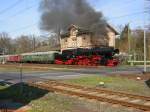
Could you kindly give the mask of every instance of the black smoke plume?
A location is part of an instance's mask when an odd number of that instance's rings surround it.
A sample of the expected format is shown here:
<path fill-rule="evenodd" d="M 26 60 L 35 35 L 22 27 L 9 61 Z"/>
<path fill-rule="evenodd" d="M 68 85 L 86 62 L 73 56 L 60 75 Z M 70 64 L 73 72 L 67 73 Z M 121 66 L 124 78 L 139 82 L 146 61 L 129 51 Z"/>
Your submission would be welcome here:
<path fill-rule="evenodd" d="M 93 7 L 92 8 L 86 0 L 42 0 L 40 4 L 41 19 L 40 27 L 41 29 L 49 32 L 58 33 L 66 31 L 68 27 L 72 24 L 74 24 L 80 27 L 90 30 L 95 34 L 99 34 L 104 35 L 106 34 L 106 21 L 105 21 L 102 13 L 100 12 L 95 11 Z"/>

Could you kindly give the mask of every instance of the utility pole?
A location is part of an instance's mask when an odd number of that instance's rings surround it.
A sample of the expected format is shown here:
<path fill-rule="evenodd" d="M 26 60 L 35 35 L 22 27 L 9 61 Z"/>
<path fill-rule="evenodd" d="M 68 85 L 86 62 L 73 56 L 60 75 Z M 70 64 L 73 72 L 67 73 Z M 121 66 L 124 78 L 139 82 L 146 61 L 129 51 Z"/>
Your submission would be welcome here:
<path fill-rule="evenodd" d="M 131 57 L 132 59 L 131 54 L 131 42 L 130 35 L 129 22 L 128 24 L 127 30 L 128 42 L 128 53 L 130 57 L 129 58 L 130 62 L 131 61 Z"/>
<path fill-rule="evenodd" d="M 20 92 L 22 95 L 23 91 L 23 78 L 22 67 L 22 63 L 20 63 L 20 68 L 19 66 L 20 70 Z"/>
<path fill-rule="evenodd" d="M 33 50 L 35 53 L 35 45 L 36 41 L 35 43 L 35 37 L 33 35 Z"/>
<path fill-rule="evenodd" d="M 131 44 L 130 35 L 129 24 L 128 25 L 128 50 L 129 56 L 131 53 Z"/>
<path fill-rule="evenodd" d="M 146 25 L 145 27 L 146 23 L 146 15 L 144 15 L 144 20 L 143 18 L 144 22 L 144 73 L 148 72 L 147 71 L 147 62 L 146 64 L 147 58 L 147 52 L 146 49 L 147 51 L 146 46 L 147 46 L 146 43 L 146 27 L 145 29 Z M 144 1 L 144 6 L 145 8 L 146 4 Z"/>
<path fill-rule="evenodd" d="M 2 54 L 4 57 L 6 50 L 6 48 L 3 48 L 2 50 Z M 5 58 L 3 58 L 3 60 L 2 64 L 5 64 Z"/>
<path fill-rule="evenodd" d="M 147 55 L 146 42 L 146 29 L 144 29 L 144 72 L 148 71 L 147 70 L 147 69 L 146 65 L 147 66 L 146 60 L 147 62 Z"/>

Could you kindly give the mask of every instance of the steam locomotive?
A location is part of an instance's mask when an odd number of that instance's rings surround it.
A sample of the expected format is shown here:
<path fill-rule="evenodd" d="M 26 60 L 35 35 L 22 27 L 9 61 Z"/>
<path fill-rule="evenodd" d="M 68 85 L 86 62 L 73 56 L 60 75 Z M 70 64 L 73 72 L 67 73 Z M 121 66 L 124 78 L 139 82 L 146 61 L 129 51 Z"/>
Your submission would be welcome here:
<path fill-rule="evenodd" d="M 46 63 L 55 64 L 76 65 L 95 66 L 103 65 L 106 66 L 114 66 L 118 65 L 119 62 L 120 61 L 113 56 L 116 56 L 114 55 L 119 53 L 119 50 L 112 47 L 97 47 L 93 48 L 83 48 L 71 49 L 63 50 L 62 52 L 56 51 L 42 52 L 26 53 L 15 55 L 1 55 L 0 58 L 0 63 Z"/>
<path fill-rule="evenodd" d="M 77 65 L 94 66 L 102 65 L 109 66 L 114 66 L 118 65 L 119 61 L 117 58 L 114 58 L 115 54 L 118 54 L 119 52 L 119 50 L 117 49 L 112 48 L 114 47 L 97 47 L 93 48 L 84 48 L 70 49 L 62 51 L 62 54 L 57 54 L 55 59 L 55 63 L 58 64 L 73 65 Z"/>

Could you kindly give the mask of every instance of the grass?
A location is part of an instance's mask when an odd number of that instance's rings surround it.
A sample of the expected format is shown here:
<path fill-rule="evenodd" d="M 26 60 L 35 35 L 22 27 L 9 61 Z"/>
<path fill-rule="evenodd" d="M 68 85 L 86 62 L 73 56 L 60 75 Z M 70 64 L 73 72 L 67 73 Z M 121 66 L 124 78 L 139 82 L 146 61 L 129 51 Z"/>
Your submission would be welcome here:
<path fill-rule="evenodd" d="M 34 68 L 30 67 L 24 67 L 22 68 L 23 72 L 27 73 L 30 72 L 30 73 L 33 72 L 43 72 L 52 70 L 61 71 L 71 71 L 72 69 L 65 68 L 55 67 L 51 67 L 51 66 L 47 68 L 41 68 L 43 67 L 39 68 L 34 67 L 36 68 L 32 67 Z M 0 67 L 0 72 L 20 72 L 20 70 L 19 66 L 17 67 Z M 9 68 L 9 69 L 8 70 L 8 68 Z"/>
<path fill-rule="evenodd" d="M 15 67 L 9 67 L 9 69 L 5 67 L 0 67 L 0 72 L 20 72 L 20 69 Z M 47 70 L 38 69 L 30 68 L 23 68 L 23 70 L 22 68 L 23 72 L 27 73 L 30 72 L 38 72 L 49 71 Z"/>
<path fill-rule="evenodd" d="M 6 88 L 5 86 L 1 86 L 0 84 L 0 91 Z"/>
<path fill-rule="evenodd" d="M 75 79 L 65 80 L 66 83 L 77 84 L 85 86 L 95 87 L 100 84 L 99 83 L 99 82 L 103 82 L 105 83 L 105 87 L 112 90 L 121 91 L 133 93 L 137 94 L 146 95 L 150 96 L 150 90 L 146 85 L 145 83 L 141 81 L 137 81 L 130 79 L 120 77 L 106 76 L 102 76 L 95 75 L 91 76 L 83 77 Z"/>
<path fill-rule="evenodd" d="M 39 68 L 41 67 L 36 68 L 37 66 L 34 67 L 34 64 L 33 66 L 29 66 L 23 65 L 23 72 L 27 73 L 30 72 L 41 72 L 53 70 L 60 71 L 67 71 L 78 70 L 81 68 L 79 67 L 74 67 L 67 65 L 63 66 L 65 65 L 54 65 L 50 64 L 49 66 L 43 67 Z M 0 66 L 0 72 L 20 72 L 19 64 L 15 65 L 12 64 L 11 66 L 7 66 L 3 65 Z M 100 69 L 104 69 L 106 70 L 107 68 L 107 71 L 111 71 L 116 68 L 105 67 L 101 66 L 103 67 L 100 67 Z M 117 67 L 119 69 L 124 69 L 129 67 L 131 66 L 122 65 Z"/>
<path fill-rule="evenodd" d="M 87 99 L 81 99 L 69 97 L 65 95 L 63 95 L 50 93 L 41 98 L 37 100 L 31 102 L 30 105 L 32 108 L 32 109 L 28 111 L 31 112 L 131 112 L 129 111 L 124 107 L 118 106 L 120 107 L 115 108 L 110 106 L 112 104 L 101 104 L 100 102 L 85 100 Z"/>
<path fill-rule="evenodd" d="M 10 67 L 9 69 L 5 67 L 0 67 L 0 71 L 3 72 L 10 72 L 8 71 L 13 72 L 17 72 L 19 70 L 16 68 L 12 68 Z"/>
<path fill-rule="evenodd" d="M 100 102 L 91 100 L 82 99 L 69 97 L 65 95 L 63 95 L 50 93 L 37 100 L 31 102 L 30 105 L 32 107 L 30 111 L 29 109 L 29 112 L 132 112 L 128 110 L 127 111 L 126 107 L 119 106 L 117 107 L 112 107 L 111 104 L 104 104 Z M 133 111 L 136 112 L 140 112 L 138 111 Z"/>
<path fill-rule="evenodd" d="M 71 112 L 71 108 L 73 105 L 73 101 L 67 97 L 51 93 L 48 94 L 41 98 L 37 100 L 31 102 L 30 104 L 32 108 L 32 109 L 28 111 L 31 112 Z"/>

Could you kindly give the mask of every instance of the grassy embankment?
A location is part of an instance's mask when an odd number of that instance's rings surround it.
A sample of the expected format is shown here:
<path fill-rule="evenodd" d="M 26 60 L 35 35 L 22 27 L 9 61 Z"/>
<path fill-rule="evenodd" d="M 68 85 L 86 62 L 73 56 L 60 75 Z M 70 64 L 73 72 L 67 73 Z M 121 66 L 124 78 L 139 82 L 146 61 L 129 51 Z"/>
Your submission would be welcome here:
<path fill-rule="evenodd" d="M 92 75 L 94 76 L 81 77 L 81 78 L 66 80 L 64 81 L 67 83 L 82 85 L 84 86 L 95 87 L 99 85 L 99 82 L 103 82 L 105 83 L 104 86 L 107 90 L 108 89 L 119 91 L 128 92 L 136 94 L 146 95 L 150 96 L 150 87 L 149 89 L 147 85 L 146 85 L 144 81 L 138 81 L 131 79 L 129 79 L 124 77 L 104 76 Z"/>
<path fill-rule="evenodd" d="M 49 93 L 50 94 L 48 94 L 42 98 L 41 98 L 30 103 L 32 106 L 32 110 L 31 108 L 30 112 L 43 112 L 41 111 L 48 112 L 81 112 L 85 111 L 90 112 L 103 112 L 101 111 L 110 112 L 129 112 L 128 110 L 123 107 L 118 107 L 116 108 L 109 106 L 109 104 L 104 105 L 99 102 L 94 101 L 92 103 L 86 100 L 79 100 L 76 98 L 72 98 L 61 95 L 57 95 Z M 100 76 L 94 75 L 92 76 L 82 77 L 80 78 L 68 80 L 63 80 L 63 82 L 68 83 L 75 84 L 92 87 L 96 87 L 99 83 L 99 82 L 103 82 L 105 83 L 105 87 L 112 90 L 128 92 L 136 94 L 145 95 L 150 96 L 150 89 L 141 81 L 137 81 L 130 79 L 120 77 L 104 76 Z M 66 109 L 68 110 L 63 110 Z M 50 111 L 51 110 L 53 111 Z"/>

